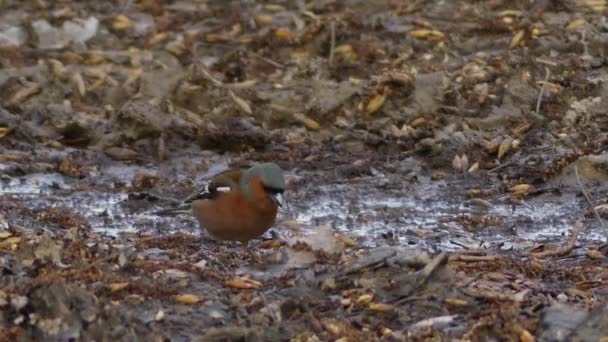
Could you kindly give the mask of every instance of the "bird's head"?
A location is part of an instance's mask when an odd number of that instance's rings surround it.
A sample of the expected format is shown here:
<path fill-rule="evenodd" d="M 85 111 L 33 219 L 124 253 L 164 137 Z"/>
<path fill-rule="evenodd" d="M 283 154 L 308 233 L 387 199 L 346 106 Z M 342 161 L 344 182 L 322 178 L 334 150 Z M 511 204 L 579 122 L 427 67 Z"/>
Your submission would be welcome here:
<path fill-rule="evenodd" d="M 243 191 L 250 200 L 253 200 L 250 184 L 252 177 L 257 177 L 261 181 L 264 191 L 269 194 L 276 203 L 281 207 L 283 203 L 282 195 L 285 189 L 285 181 L 283 171 L 277 164 L 269 162 L 257 164 L 245 171 L 241 179 L 241 183 Z"/>

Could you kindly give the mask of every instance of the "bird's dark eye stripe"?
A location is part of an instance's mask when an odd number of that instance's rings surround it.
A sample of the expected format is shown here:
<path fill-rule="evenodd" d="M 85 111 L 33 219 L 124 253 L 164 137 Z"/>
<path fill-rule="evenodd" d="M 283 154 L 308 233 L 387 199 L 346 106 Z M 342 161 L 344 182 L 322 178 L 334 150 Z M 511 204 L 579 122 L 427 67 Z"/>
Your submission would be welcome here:
<path fill-rule="evenodd" d="M 284 189 L 275 188 L 266 186 L 264 187 L 265 191 L 275 194 L 282 194 L 284 191 Z"/>

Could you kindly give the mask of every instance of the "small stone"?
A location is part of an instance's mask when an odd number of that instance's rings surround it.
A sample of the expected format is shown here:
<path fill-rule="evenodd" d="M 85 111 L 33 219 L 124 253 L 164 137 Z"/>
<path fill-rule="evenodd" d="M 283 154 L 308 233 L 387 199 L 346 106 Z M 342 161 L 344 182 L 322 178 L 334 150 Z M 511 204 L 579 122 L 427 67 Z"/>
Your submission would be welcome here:
<path fill-rule="evenodd" d="M 11 298 L 11 304 L 13 308 L 17 311 L 19 311 L 25 307 L 28 303 L 28 298 L 24 296 L 13 296 L 15 297 Z"/>

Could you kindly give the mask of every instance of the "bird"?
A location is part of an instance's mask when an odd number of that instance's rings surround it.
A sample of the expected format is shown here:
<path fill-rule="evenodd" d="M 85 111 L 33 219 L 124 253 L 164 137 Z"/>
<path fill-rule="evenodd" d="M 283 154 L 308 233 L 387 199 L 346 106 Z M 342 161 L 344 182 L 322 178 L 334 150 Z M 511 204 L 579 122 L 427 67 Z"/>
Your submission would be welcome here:
<path fill-rule="evenodd" d="M 245 170 L 228 170 L 214 176 L 208 184 L 186 198 L 183 203 L 191 203 L 192 213 L 202 228 L 213 240 L 234 241 L 240 241 L 253 257 L 249 245 L 249 241 L 257 238 L 266 232 L 275 222 L 279 207 L 283 206 L 283 194 L 285 190 L 284 172 L 277 164 L 270 162 L 256 164 Z"/>

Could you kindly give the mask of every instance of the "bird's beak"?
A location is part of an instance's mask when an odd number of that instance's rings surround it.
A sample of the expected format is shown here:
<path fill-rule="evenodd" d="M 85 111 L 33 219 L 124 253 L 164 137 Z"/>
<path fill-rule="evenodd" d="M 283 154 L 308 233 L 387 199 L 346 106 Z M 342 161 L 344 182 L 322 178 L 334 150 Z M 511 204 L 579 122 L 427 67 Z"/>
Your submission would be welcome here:
<path fill-rule="evenodd" d="M 285 200 L 282 194 L 281 193 L 277 193 L 272 195 L 273 200 L 276 202 L 279 207 L 281 207 L 284 205 L 285 201 Z"/>

